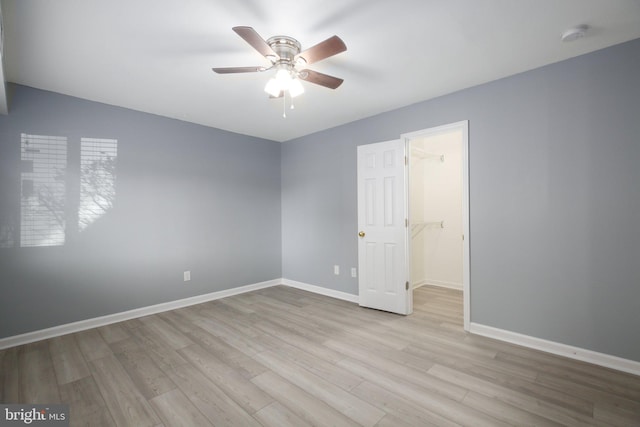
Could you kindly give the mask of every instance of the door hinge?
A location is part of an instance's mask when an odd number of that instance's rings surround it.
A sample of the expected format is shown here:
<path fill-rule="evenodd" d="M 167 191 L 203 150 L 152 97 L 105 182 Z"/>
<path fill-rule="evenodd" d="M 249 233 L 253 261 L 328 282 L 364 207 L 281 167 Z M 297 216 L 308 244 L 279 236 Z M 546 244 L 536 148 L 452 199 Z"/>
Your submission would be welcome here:
<path fill-rule="evenodd" d="M 464 242 L 465 238 L 464 234 L 462 234 L 462 235 L 462 239 Z"/>
<path fill-rule="evenodd" d="M 406 156 L 404 156 L 404 159 L 405 165 L 408 165 L 408 157 Z"/>
<path fill-rule="evenodd" d="M 408 290 L 409 290 L 409 281 L 406 281 L 405 284 L 405 289 Z"/>
<path fill-rule="evenodd" d="M 408 227 L 408 219 L 405 219 L 405 227 Z"/>

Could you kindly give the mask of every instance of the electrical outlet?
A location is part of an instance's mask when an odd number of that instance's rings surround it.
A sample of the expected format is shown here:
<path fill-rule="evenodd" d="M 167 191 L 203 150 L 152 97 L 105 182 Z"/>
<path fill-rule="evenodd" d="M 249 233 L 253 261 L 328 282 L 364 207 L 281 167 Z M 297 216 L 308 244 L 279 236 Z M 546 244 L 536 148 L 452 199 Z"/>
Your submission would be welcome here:
<path fill-rule="evenodd" d="M 340 269 L 339 265 L 334 265 L 334 275 L 339 275 L 340 273 Z"/>
<path fill-rule="evenodd" d="M 186 282 L 191 280 L 191 273 L 189 269 L 188 271 L 184 271 L 183 276 L 183 280 Z"/>
<path fill-rule="evenodd" d="M 351 276 L 352 278 L 356 278 L 357 276 L 357 269 L 354 267 L 352 267 L 351 270 Z"/>

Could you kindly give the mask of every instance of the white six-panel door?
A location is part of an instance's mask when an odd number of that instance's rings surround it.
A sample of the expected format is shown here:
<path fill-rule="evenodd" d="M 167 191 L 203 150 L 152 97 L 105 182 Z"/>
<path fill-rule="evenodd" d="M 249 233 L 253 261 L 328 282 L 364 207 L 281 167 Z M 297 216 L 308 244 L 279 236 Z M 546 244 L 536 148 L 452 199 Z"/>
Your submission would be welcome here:
<path fill-rule="evenodd" d="M 404 188 L 407 177 L 405 159 L 405 144 L 403 140 L 395 140 L 357 147 L 358 222 L 359 230 L 358 238 L 359 292 L 359 302 L 361 306 L 409 315 L 412 311 L 412 293 L 407 290 L 408 275 L 407 260 L 407 193 Z"/>

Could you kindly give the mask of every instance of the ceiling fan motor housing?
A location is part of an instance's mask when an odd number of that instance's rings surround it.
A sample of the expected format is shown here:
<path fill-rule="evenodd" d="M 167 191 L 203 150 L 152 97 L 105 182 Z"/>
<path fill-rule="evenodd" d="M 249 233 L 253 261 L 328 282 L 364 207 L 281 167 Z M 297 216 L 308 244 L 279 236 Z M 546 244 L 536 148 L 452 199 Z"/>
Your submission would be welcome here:
<path fill-rule="evenodd" d="M 295 56 L 299 54 L 301 50 L 301 44 L 294 38 L 287 36 L 273 36 L 266 41 L 273 51 L 278 55 L 280 59 L 275 58 L 272 60 L 276 65 L 281 64 L 293 67 L 295 64 Z"/>

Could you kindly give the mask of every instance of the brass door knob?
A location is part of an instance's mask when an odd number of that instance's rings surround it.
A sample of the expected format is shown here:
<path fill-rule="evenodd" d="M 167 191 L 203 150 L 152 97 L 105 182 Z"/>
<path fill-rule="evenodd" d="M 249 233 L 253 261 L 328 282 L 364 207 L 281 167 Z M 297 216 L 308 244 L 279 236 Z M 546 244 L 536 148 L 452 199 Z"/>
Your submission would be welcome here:
<path fill-rule="evenodd" d="M 363 231 L 361 231 L 358 233 L 359 237 L 365 237 L 365 232 Z"/>

